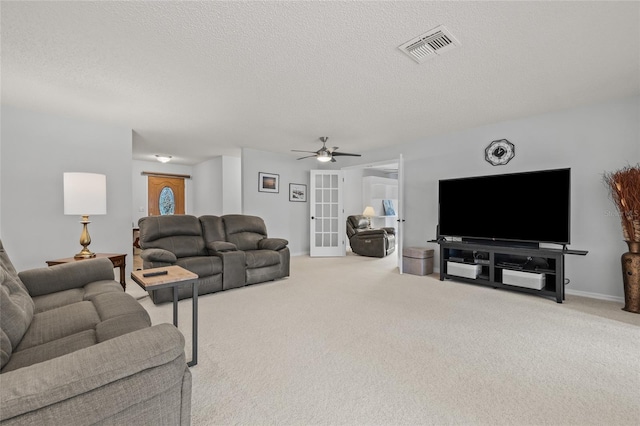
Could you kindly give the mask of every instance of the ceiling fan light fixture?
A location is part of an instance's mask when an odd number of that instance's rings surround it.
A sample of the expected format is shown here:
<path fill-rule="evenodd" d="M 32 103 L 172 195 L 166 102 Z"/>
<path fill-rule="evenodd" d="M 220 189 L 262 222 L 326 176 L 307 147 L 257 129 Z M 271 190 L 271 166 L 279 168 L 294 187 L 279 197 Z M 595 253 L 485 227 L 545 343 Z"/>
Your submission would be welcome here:
<path fill-rule="evenodd" d="M 324 151 L 325 152 L 320 152 L 317 156 L 317 160 L 320 162 L 330 162 L 332 159 L 332 157 L 328 152 Z"/>

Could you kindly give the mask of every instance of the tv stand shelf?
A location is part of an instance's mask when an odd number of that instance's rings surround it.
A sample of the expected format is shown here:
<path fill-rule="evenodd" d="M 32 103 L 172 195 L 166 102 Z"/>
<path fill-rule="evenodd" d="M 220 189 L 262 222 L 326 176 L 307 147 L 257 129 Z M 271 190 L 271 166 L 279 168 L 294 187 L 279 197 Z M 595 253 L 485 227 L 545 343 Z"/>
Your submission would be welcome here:
<path fill-rule="evenodd" d="M 539 295 L 544 297 L 555 298 L 557 303 L 561 303 L 565 298 L 564 283 L 564 254 L 586 255 L 587 251 L 560 249 L 507 246 L 461 241 L 452 241 L 440 240 L 440 280 L 450 279 L 459 281 Z M 517 285 L 503 282 L 503 275 L 505 271 L 518 271 L 513 273 L 507 272 L 507 275 L 519 274 L 520 277 L 524 277 L 525 283 Z M 541 289 L 527 287 L 527 282 L 540 283 Z M 447 269 L 450 261 L 453 274 Z M 467 274 L 476 275 L 476 278 L 470 278 Z"/>

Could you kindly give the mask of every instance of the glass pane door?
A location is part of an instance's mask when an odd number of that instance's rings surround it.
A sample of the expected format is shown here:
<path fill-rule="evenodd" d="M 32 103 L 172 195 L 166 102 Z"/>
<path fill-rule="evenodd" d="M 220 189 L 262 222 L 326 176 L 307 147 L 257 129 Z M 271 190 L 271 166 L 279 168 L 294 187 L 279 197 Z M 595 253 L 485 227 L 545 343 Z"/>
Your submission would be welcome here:
<path fill-rule="evenodd" d="M 345 256 L 345 227 L 342 200 L 342 186 L 343 180 L 341 171 L 311 170 L 311 179 L 310 204 L 311 211 L 310 232 L 310 256 Z"/>

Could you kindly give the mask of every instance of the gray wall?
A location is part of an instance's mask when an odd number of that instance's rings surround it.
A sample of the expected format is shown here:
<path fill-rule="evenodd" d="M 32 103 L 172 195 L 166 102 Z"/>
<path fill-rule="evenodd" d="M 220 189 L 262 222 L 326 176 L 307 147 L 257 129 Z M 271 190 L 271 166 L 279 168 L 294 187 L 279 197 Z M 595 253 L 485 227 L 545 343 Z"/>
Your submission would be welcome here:
<path fill-rule="evenodd" d="M 194 168 L 194 194 L 195 198 L 194 205 L 195 210 L 193 214 L 197 216 L 206 215 L 220 215 L 236 213 L 241 213 L 242 209 L 241 204 L 241 172 L 240 167 L 241 161 L 239 157 L 219 156 L 198 164 Z"/>
<path fill-rule="evenodd" d="M 2 105 L 2 127 L 1 131 L 2 149 L 0 175 L 1 195 L 0 234 L 10 257 L 18 270 L 46 266 L 45 260 L 71 256 L 80 251 L 79 239 L 82 228 L 80 217 L 63 215 L 63 172 L 88 172 L 105 174 L 107 178 L 107 214 L 91 216 L 89 230 L 92 240 L 89 248 L 95 252 L 108 252 L 127 253 L 131 258 L 131 210 L 132 192 L 131 179 L 132 157 L 132 134 L 131 129 L 110 126 L 88 121 L 30 111 Z"/>
<path fill-rule="evenodd" d="M 438 179 L 571 167 L 572 171 L 572 211 L 571 248 L 589 250 L 587 257 L 566 256 L 566 277 L 572 281 L 566 291 L 601 297 L 618 298 L 623 297 L 620 256 L 626 249 L 615 209 L 602 182 L 602 173 L 640 162 L 640 96 L 605 103 L 494 124 L 365 153 L 360 162 L 352 160 L 344 166 L 386 160 L 403 154 L 405 161 L 405 246 L 429 246 L 426 241 L 435 237 L 435 230 L 438 219 L 437 200 Z M 516 156 L 508 165 L 495 167 L 484 161 L 484 149 L 491 141 L 505 138 L 516 145 Z M 487 200 L 497 196 L 509 196 L 500 192 L 487 190 Z M 473 220 L 473 206 L 469 207 L 469 219 Z M 543 193 L 531 195 L 543 198 Z"/>
<path fill-rule="evenodd" d="M 292 156 L 244 148 L 242 152 L 242 174 L 243 214 L 261 216 L 265 221 L 269 236 L 289 239 L 289 247 L 293 255 L 308 254 L 310 249 L 309 238 L 309 202 L 289 202 L 289 183 L 305 184 L 309 190 L 309 171 L 312 165 L 315 166 L 315 162 L 298 161 Z M 280 175 L 279 193 L 267 193 L 258 191 L 258 172 L 274 173 Z"/>
<path fill-rule="evenodd" d="M 223 207 L 222 214 L 236 214 L 242 212 L 242 183 L 241 162 L 241 158 L 237 157 L 223 156 L 222 159 L 222 205 Z"/>

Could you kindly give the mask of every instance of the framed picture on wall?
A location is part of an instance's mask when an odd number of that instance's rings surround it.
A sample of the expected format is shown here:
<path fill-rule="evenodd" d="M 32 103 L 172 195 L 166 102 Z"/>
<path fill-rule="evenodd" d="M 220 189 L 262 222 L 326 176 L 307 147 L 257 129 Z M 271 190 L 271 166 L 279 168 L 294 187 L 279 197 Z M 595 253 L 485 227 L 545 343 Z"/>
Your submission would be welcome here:
<path fill-rule="evenodd" d="M 289 201 L 296 202 L 307 202 L 307 185 L 301 184 L 289 183 Z"/>
<path fill-rule="evenodd" d="M 259 191 L 262 192 L 279 193 L 279 175 L 277 174 L 259 172 Z"/>

